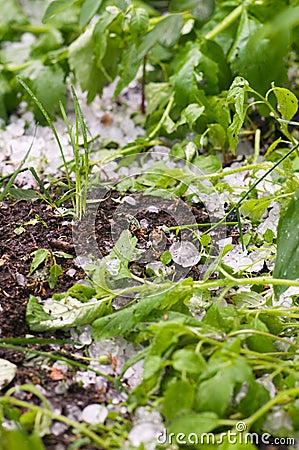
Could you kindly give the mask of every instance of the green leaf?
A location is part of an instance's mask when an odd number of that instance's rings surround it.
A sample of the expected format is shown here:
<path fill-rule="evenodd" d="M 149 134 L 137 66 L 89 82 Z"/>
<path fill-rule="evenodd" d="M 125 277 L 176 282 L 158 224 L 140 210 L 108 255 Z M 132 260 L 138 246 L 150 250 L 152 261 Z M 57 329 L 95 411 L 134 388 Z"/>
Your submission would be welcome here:
<path fill-rule="evenodd" d="M 116 87 L 114 94 L 115 99 L 123 89 L 128 86 L 130 82 L 134 79 L 137 73 L 141 63 L 141 61 L 138 57 L 137 51 L 137 47 L 134 44 L 130 45 L 123 51 L 120 63 L 119 64 L 119 80 Z"/>
<path fill-rule="evenodd" d="M 140 38 L 140 36 L 146 32 L 149 26 L 149 18 L 148 13 L 145 9 L 141 8 L 135 8 L 137 9 L 133 9 L 131 18 L 130 23 L 130 30 L 132 34 L 135 39 Z"/>
<path fill-rule="evenodd" d="M 275 278 L 297 280 L 299 275 L 299 234 L 298 230 L 299 226 L 299 217 L 298 213 L 299 203 L 299 188 L 295 193 L 285 212 L 282 211 L 281 214 L 278 225 L 277 234 L 277 253 L 273 276 Z M 276 297 L 282 294 L 289 286 L 274 286 L 274 290 Z"/>
<path fill-rule="evenodd" d="M 20 200 L 26 200 L 26 201 L 38 199 L 39 197 L 36 190 L 31 189 L 11 188 L 10 188 L 8 192 L 8 194 L 12 196 L 14 198 Z"/>
<path fill-rule="evenodd" d="M 177 41 L 180 36 L 180 33 L 183 26 L 183 20 L 180 14 L 177 14 L 167 16 L 160 21 L 153 29 L 146 34 L 141 43 L 138 50 L 138 56 L 140 59 L 144 57 L 155 44 L 159 42 L 162 45 L 166 47 L 171 47 Z"/>
<path fill-rule="evenodd" d="M 66 10 L 76 2 L 76 0 L 53 0 L 49 5 L 46 10 L 42 20 L 44 24 L 45 23 L 52 19 L 58 14 Z"/>
<path fill-rule="evenodd" d="M 179 54 L 179 64 L 174 75 L 170 79 L 174 86 L 175 92 L 175 96 L 176 100 L 179 105 L 187 105 L 192 102 L 194 95 L 197 93 L 198 89 L 195 72 L 195 69 L 198 65 L 200 61 L 201 55 L 198 44 L 188 42 L 184 50 L 183 54 Z"/>
<path fill-rule="evenodd" d="M 87 324 L 91 324 L 96 318 L 100 317 L 110 311 L 110 299 L 106 298 L 99 300 L 93 298 L 86 302 L 82 302 L 68 295 L 58 301 L 53 299 L 52 303 L 41 305 L 35 297 L 31 296 L 27 305 L 26 320 L 31 330 L 36 331 L 43 331 L 61 329 Z"/>
<path fill-rule="evenodd" d="M 103 0 L 85 0 L 84 4 L 82 5 L 79 20 L 79 25 L 82 29 L 83 28 L 87 25 L 92 18 L 97 12 L 101 5 Z"/>
<path fill-rule="evenodd" d="M 57 283 L 59 280 L 59 276 L 63 274 L 63 271 L 60 265 L 58 264 L 53 264 L 50 268 L 50 272 L 48 280 L 49 285 L 50 289 L 54 289 L 56 287 Z"/>
<path fill-rule="evenodd" d="M 37 298 L 32 295 L 30 295 L 27 305 L 26 314 L 26 321 L 28 324 L 37 322 L 37 323 L 51 319 L 51 315 L 45 312 L 43 308 L 39 303 Z"/>
<path fill-rule="evenodd" d="M 83 91 L 87 91 L 88 93 L 87 99 L 89 104 L 94 99 L 97 94 L 102 92 L 106 79 L 103 73 L 98 68 L 94 53 L 95 43 L 93 37 L 93 30 L 90 26 L 86 31 L 77 38 L 69 47 L 69 52 L 68 56 L 70 67 L 74 72 Z"/>
<path fill-rule="evenodd" d="M 148 319 L 153 310 L 169 310 L 175 306 L 173 305 L 182 305 L 190 298 L 191 293 L 186 291 L 181 285 L 174 285 L 173 287 L 164 292 L 142 297 L 138 303 L 128 308 L 117 311 L 110 315 L 96 320 L 93 324 L 95 340 L 99 340 L 112 337 L 116 335 L 125 334 L 133 329 L 138 323 Z"/>
<path fill-rule="evenodd" d="M 192 129 L 194 124 L 195 124 L 198 119 L 203 113 L 205 109 L 205 107 L 203 106 L 199 106 L 199 105 L 195 103 L 190 103 L 181 113 L 181 118 L 177 124 L 177 126 L 187 123 L 190 127 Z"/>
<path fill-rule="evenodd" d="M 162 82 L 164 83 L 148 83 L 145 88 L 145 93 L 147 104 L 147 116 L 151 116 L 155 110 L 159 108 L 163 108 L 169 100 L 169 96 L 171 95 L 171 88 L 169 83 Z"/>
<path fill-rule="evenodd" d="M 233 104 L 235 109 L 235 113 L 233 117 L 233 120 L 227 131 L 228 135 L 229 142 L 232 153 L 234 154 L 238 143 L 238 137 L 245 118 L 246 112 L 248 107 L 247 102 L 246 93 L 249 87 L 248 81 L 241 77 L 236 77 L 229 89 L 227 96 L 227 105 Z"/>
<path fill-rule="evenodd" d="M 227 371 L 219 371 L 215 376 L 210 379 L 203 381 L 199 386 L 197 390 L 196 397 L 196 403 L 195 407 L 198 412 L 207 412 L 207 411 L 216 413 L 218 417 L 222 417 L 224 414 L 228 406 L 230 398 L 232 395 L 234 387 L 234 381 L 230 375 Z"/>
<path fill-rule="evenodd" d="M 0 389 L 3 389 L 3 387 L 11 382 L 14 378 L 16 373 L 17 367 L 16 365 L 7 360 L 0 358 Z"/>
<path fill-rule="evenodd" d="M 263 353 L 274 352 L 277 350 L 274 344 L 274 339 L 270 337 L 259 334 L 255 334 L 253 333 L 246 338 L 246 342 L 249 348 L 257 352 Z M 258 318 L 255 318 L 245 326 L 247 328 L 264 332 L 269 333 L 267 326 Z"/>
<path fill-rule="evenodd" d="M 29 275 L 30 276 L 50 255 L 50 254 L 49 250 L 45 249 L 38 249 L 37 251 L 33 252 L 34 257 L 32 262 L 30 266 Z"/>
<path fill-rule="evenodd" d="M 1 427 L 0 432 L 1 450 L 10 450 L 14 449 L 31 450 L 45 450 L 42 440 L 35 431 L 30 437 L 23 429 L 14 429 L 12 430 Z"/>
<path fill-rule="evenodd" d="M 249 217 L 251 220 L 256 221 L 260 220 L 263 214 L 265 213 L 273 199 L 268 197 L 264 197 L 266 198 L 252 199 L 246 201 L 241 205 L 240 210 L 243 216 Z"/>
<path fill-rule="evenodd" d="M 256 308 L 261 306 L 265 304 L 266 303 L 266 299 L 259 294 L 253 291 L 248 292 L 244 290 L 244 292 L 237 294 L 233 295 L 231 298 L 233 302 L 234 305 L 238 308 L 243 308 L 241 307 L 250 308 Z"/>
<path fill-rule="evenodd" d="M 281 115 L 284 120 L 291 120 L 296 113 L 298 109 L 298 100 L 296 96 L 289 90 L 285 88 L 277 87 L 273 87 L 273 91 L 277 99 L 277 108 Z"/>
<path fill-rule="evenodd" d="M 199 436 L 204 433 L 208 433 L 215 429 L 219 426 L 220 422 L 217 415 L 213 413 L 204 413 L 200 414 L 192 413 L 186 413 L 181 417 L 173 420 L 169 429 L 169 434 L 174 432 L 176 436 L 178 433 L 182 433 L 186 436 L 194 435 L 194 431 Z"/>
<path fill-rule="evenodd" d="M 266 387 L 262 385 L 263 384 L 254 380 L 250 382 L 245 396 L 241 400 L 238 406 L 238 410 L 242 413 L 244 417 L 249 417 L 270 400 L 270 394 Z M 265 418 L 263 415 L 259 422 L 263 422 Z"/>
<path fill-rule="evenodd" d="M 187 372 L 197 374 L 201 373 L 204 369 L 206 365 L 205 361 L 201 354 L 197 353 L 190 349 L 185 348 L 178 350 L 173 354 L 172 359 L 172 364 L 175 370 L 182 372 Z"/>
<path fill-rule="evenodd" d="M 160 258 L 161 262 L 165 265 L 169 264 L 171 262 L 172 258 L 171 253 L 168 251 L 164 251 Z"/>
<path fill-rule="evenodd" d="M 162 410 L 163 415 L 169 420 L 173 420 L 176 417 L 181 416 L 188 411 L 192 410 L 195 394 L 195 390 L 193 386 L 187 381 L 180 380 L 171 384 L 167 389 L 164 396 Z"/>
<path fill-rule="evenodd" d="M 193 159 L 192 163 L 196 166 L 198 167 L 205 172 L 212 173 L 214 173 L 220 171 L 222 167 L 222 164 L 220 160 L 217 156 L 213 155 L 200 155 Z"/>
<path fill-rule="evenodd" d="M 32 89 L 34 93 L 48 113 L 52 119 L 55 117 L 55 113 L 58 109 L 60 100 L 64 104 L 66 100 L 66 93 L 64 79 L 65 75 L 63 69 L 57 65 L 49 66 L 44 66 L 37 62 L 37 64 L 32 65 L 33 69 L 31 71 L 30 66 L 22 72 L 22 76 L 27 76 L 32 82 Z M 36 106 L 36 110 L 35 114 L 40 121 L 43 122 L 44 118 L 42 114 Z"/>

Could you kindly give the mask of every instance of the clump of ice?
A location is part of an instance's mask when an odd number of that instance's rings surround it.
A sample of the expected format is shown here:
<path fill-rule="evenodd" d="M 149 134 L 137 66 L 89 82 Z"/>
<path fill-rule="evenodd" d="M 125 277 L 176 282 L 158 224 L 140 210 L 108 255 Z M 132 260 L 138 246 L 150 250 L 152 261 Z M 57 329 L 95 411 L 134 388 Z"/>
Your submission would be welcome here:
<path fill-rule="evenodd" d="M 163 424 L 162 418 L 160 414 L 156 411 L 149 412 L 143 407 L 139 407 L 135 412 L 135 424 L 131 430 L 128 436 L 129 442 L 134 446 L 138 448 L 143 444 L 143 448 L 146 450 L 155 450 L 157 443 L 157 439 L 159 435 L 164 432 L 165 428 Z"/>
<path fill-rule="evenodd" d="M 83 409 L 81 419 L 88 423 L 95 425 L 99 424 L 104 423 L 108 415 L 108 411 L 106 407 L 103 405 L 95 404 L 91 404 L 89 405 Z"/>
<path fill-rule="evenodd" d="M 240 271 L 254 272 L 258 272 L 263 268 L 265 261 L 271 268 L 272 261 L 269 261 L 269 259 L 273 250 L 272 247 L 264 247 L 260 249 L 252 251 L 246 249 L 242 250 L 241 244 L 237 244 L 224 256 L 222 260 L 225 264 L 233 269 L 235 274 Z"/>
<path fill-rule="evenodd" d="M 173 261 L 179 265 L 185 268 L 187 267 L 191 267 L 195 265 L 199 262 L 200 258 L 200 254 L 198 250 L 194 244 L 188 241 L 183 241 L 181 242 L 175 242 L 170 246 L 169 251 L 171 254 Z"/>
<path fill-rule="evenodd" d="M 280 209 L 281 205 L 279 203 L 275 202 L 270 210 L 268 214 L 268 217 L 263 220 L 261 224 L 257 227 L 257 232 L 264 236 L 265 232 L 269 229 L 273 232 L 274 237 L 276 237 L 277 233 L 277 228 L 280 215 Z"/>

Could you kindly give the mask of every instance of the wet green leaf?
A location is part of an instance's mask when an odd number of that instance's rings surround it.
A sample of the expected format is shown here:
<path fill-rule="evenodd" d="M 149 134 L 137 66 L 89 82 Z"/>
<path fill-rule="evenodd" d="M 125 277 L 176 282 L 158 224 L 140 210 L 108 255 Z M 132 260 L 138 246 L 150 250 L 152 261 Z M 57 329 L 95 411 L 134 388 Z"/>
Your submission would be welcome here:
<path fill-rule="evenodd" d="M 273 276 L 276 278 L 289 279 L 294 280 L 298 279 L 299 269 L 299 217 L 298 213 L 299 203 L 299 189 L 295 193 L 286 210 L 281 212 L 281 214 L 278 225 L 277 240 L 277 253 Z M 289 286 L 274 286 L 274 290 L 276 297 L 283 293 Z"/>

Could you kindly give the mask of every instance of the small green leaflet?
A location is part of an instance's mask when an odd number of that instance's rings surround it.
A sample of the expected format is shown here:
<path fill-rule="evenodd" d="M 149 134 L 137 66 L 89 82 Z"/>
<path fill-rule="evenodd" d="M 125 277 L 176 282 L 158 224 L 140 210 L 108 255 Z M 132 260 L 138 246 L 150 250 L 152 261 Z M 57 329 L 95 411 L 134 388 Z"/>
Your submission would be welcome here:
<path fill-rule="evenodd" d="M 178 39 L 180 35 L 181 30 L 183 26 L 183 20 L 180 14 L 174 14 L 168 16 L 164 18 L 149 32 L 145 36 L 139 48 L 138 52 L 138 56 L 140 59 L 144 57 L 155 44 L 159 42 L 162 45 L 166 47 L 171 47 Z"/>
<path fill-rule="evenodd" d="M 84 28 L 89 22 L 96 13 L 100 7 L 102 3 L 103 0 L 85 0 L 84 4 L 82 5 L 79 20 L 79 27 Z"/>
<path fill-rule="evenodd" d="M 49 256 L 50 255 L 49 250 L 43 249 L 38 249 L 37 251 L 33 252 L 34 257 L 32 262 L 30 266 L 29 275 L 30 276 Z"/>
<path fill-rule="evenodd" d="M 277 253 L 273 276 L 274 278 L 296 280 L 299 278 L 299 216 L 298 212 L 299 208 L 299 188 L 295 193 L 285 212 L 282 212 L 278 223 L 277 242 Z M 277 297 L 287 290 L 288 286 L 281 286 L 277 285 L 273 287 L 276 297 Z"/>
<path fill-rule="evenodd" d="M 296 113 L 298 109 L 298 100 L 294 94 L 289 90 L 285 88 L 275 87 L 273 87 L 273 91 L 277 99 L 277 108 L 281 115 L 283 120 L 291 120 Z"/>
<path fill-rule="evenodd" d="M 58 14 L 64 11 L 74 4 L 77 0 L 56 0 L 52 2 L 51 2 L 46 10 L 42 21 L 45 23 L 52 19 Z"/>
<path fill-rule="evenodd" d="M 249 89 L 249 85 L 248 81 L 241 77 L 236 77 L 231 86 L 228 92 L 227 97 L 227 105 L 233 105 L 235 109 L 235 113 L 233 117 L 233 120 L 227 131 L 228 135 L 229 142 L 232 153 L 235 154 L 236 149 L 238 142 L 238 137 L 245 118 L 246 112 L 248 106 L 246 100 L 246 93 Z"/>

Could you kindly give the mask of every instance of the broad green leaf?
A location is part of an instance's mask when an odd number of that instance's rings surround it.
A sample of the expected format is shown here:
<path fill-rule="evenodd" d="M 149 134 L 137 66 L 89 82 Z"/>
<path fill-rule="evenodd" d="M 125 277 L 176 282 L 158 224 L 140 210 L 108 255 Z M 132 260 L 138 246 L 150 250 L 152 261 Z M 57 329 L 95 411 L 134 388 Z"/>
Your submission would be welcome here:
<path fill-rule="evenodd" d="M 16 365 L 7 360 L 1 358 L 0 361 L 0 389 L 3 389 L 3 387 L 11 382 L 14 378 L 16 373 L 17 367 Z"/>
<path fill-rule="evenodd" d="M 171 95 L 171 88 L 169 83 L 162 82 L 164 83 L 148 83 L 145 88 L 145 94 L 147 102 L 147 115 L 152 115 L 155 110 L 159 108 L 163 108 L 169 100 L 169 96 Z"/>
<path fill-rule="evenodd" d="M 246 343 L 250 349 L 261 353 L 274 352 L 277 350 L 274 344 L 274 339 L 270 337 L 259 334 L 251 333 L 253 334 L 247 334 Z M 269 333 L 269 329 L 267 328 L 266 324 L 262 322 L 259 318 L 255 318 L 246 325 L 246 329 L 251 329 L 264 332 Z"/>
<path fill-rule="evenodd" d="M 193 103 L 189 105 L 181 112 L 181 118 L 177 124 L 177 126 L 187 123 L 190 127 L 192 129 L 194 124 L 195 124 L 198 119 L 203 113 L 205 109 L 205 107 L 204 106 L 200 106 L 195 103 Z"/>
<path fill-rule="evenodd" d="M 137 51 L 137 47 L 132 43 L 123 51 L 120 63 L 119 64 L 119 80 L 116 87 L 114 94 L 115 99 L 123 89 L 128 86 L 130 82 L 134 79 L 137 73 L 141 63 L 141 61 L 138 57 Z"/>
<path fill-rule="evenodd" d="M 248 81 L 241 77 L 236 77 L 231 86 L 228 92 L 227 97 L 227 105 L 233 105 L 235 109 L 235 113 L 233 117 L 233 120 L 227 131 L 228 135 L 229 142 L 232 153 L 234 154 L 238 143 L 238 137 L 245 118 L 246 112 L 248 107 L 247 102 L 246 93 L 249 87 Z"/>
<path fill-rule="evenodd" d="M 17 429 L 6 429 L 2 427 L 0 429 L 0 434 L 1 450 L 12 450 L 16 449 L 29 450 L 45 450 L 42 440 L 35 431 L 32 435 L 28 435 L 25 430 L 16 428 Z"/>
<path fill-rule="evenodd" d="M 43 23 L 45 23 L 52 19 L 58 14 L 66 10 L 76 2 L 76 0 L 54 0 L 49 4 L 43 17 Z"/>
<path fill-rule="evenodd" d="M 96 13 L 100 7 L 102 3 L 103 0 L 85 0 L 84 4 L 82 5 L 79 20 L 79 27 L 84 28 L 89 22 Z"/>
<path fill-rule="evenodd" d="M 195 388 L 187 381 L 180 380 L 171 384 L 167 389 L 164 396 L 162 410 L 163 416 L 165 416 L 168 420 L 172 420 L 186 413 L 186 411 L 191 411 L 193 406 L 195 394 Z"/>
<path fill-rule="evenodd" d="M 273 274 L 274 278 L 297 280 L 299 276 L 299 217 L 298 213 L 299 203 L 299 188 L 295 193 L 285 212 L 283 210 L 281 213 L 278 225 L 277 238 L 277 252 L 275 265 Z M 274 286 L 274 291 L 277 298 L 282 293 L 289 287 L 285 286 Z"/>
<path fill-rule="evenodd" d="M 180 14 L 177 14 L 167 16 L 160 21 L 153 29 L 146 34 L 141 43 L 138 50 L 138 56 L 140 59 L 144 57 L 155 44 L 159 42 L 162 45 L 166 47 L 171 47 L 177 41 L 180 36 L 180 33 L 183 26 L 183 20 Z"/>
<path fill-rule="evenodd" d="M 185 436 L 191 436 L 195 433 L 199 436 L 204 433 L 208 433 L 220 426 L 219 425 L 220 423 L 218 416 L 213 413 L 200 413 L 202 414 L 194 413 L 186 413 L 181 417 L 173 420 L 169 429 L 169 433 L 175 433 L 176 436 L 179 433 L 184 433 Z M 186 444 L 191 443 L 186 441 Z M 174 441 L 171 443 L 175 443 Z"/>
<path fill-rule="evenodd" d="M 147 355 L 147 356 L 144 363 L 143 370 L 143 379 L 146 380 L 156 376 L 161 370 L 164 366 L 164 362 L 162 358 L 156 355 Z"/>
<path fill-rule="evenodd" d="M 259 294 L 253 291 L 247 292 L 248 291 L 243 291 L 242 293 L 236 294 L 231 297 L 234 305 L 238 308 L 245 308 L 243 307 L 250 308 L 254 308 L 259 307 L 265 304 L 266 303 L 266 299 Z"/>
<path fill-rule="evenodd" d="M 50 268 L 48 281 L 50 289 L 54 289 L 56 287 L 57 283 L 59 280 L 59 276 L 63 274 L 63 271 L 60 265 L 58 264 L 53 264 Z"/>
<path fill-rule="evenodd" d="M 145 9 L 141 8 L 135 8 L 137 9 L 133 9 L 131 18 L 130 23 L 130 30 L 134 38 L 139 39 L 142 35 L 142 34 L 146 32 L 149 26 L 149 17 L 148 13 Z"/>
<path fill-rule="evenodd" d="M 222 125 L 218 123 L 212 123 L 208 125 L 208 136 L 212 144 L 215 149 L 220 149 L 222 150 L 226 148 L 227 142 L 227 135 L 226 131 Z"/>
<path fill-rule="evenodd" d="M 205 367 L 206 364 L 204 359 L 201 354 L 197 353 L 193 350 L 185 348 L 184 349 L 180 349 L 175 352 L 172 357 L 172 364 L 175 369 L 181 372 L 187 372 L 197 374 L 201 373 Z"/>
<path fill-rule="evenodd" d="M 116 335 L 125 334 L 131 330 L 139 323 L 145 320 L 148 320 L 153 310 L 169 310 L 175 306 L 184 304 L 192 294 L 181 287 L 176 285 L 164 292 L 141 298 L 138 303 L 125 309 L 120 310 L 108 316 L 99 318 L 93 323 L 94 335 L 95 339 L 99 340 L 112 337 Z"/>
<path fill-rule="evenodd" d="M 222 167 L 222 164 L 220 160 L 217 156 L 213 155 L 200 155 L 193 159 L 192 163 L 196 166 L 200 168 L 202 170 L 209 173 L 212 173 L 220 171 Z"/>
<path fill-rule="evenodd" d="M 26 320 L 31 330 L 36 331 L 46 331 L 50 330 L 63 329 L 80 325 L 91 324 L 96 318 L 100 317 L 110 311 L 110 299 L 106 298 L 99 300 L 93 298 L 86 302 L 82 302 L 70 296 L 67 296 L 58 301 L 53 299 L 52 304 L 40 304 L 36 298 L 31 296 L 27 305 Z"/>
<path fill-rule="evenodd" d="M 83 91 L 87 91 L 88 93 L 87 99 L 89 103 L 93 100 L 97 93 L 101 94 L 106 79 L 103 73 L 99 69 L 95 59 L 94 50 L 95 43 L 93 39 L 93 28 L 89 26 L 86 31 L 77 38 L 69 47 L 69 52 L 68 56 L 70 67 L 74 72 Z"/>
<path fill-rule="evenodd" d="M 164 251 L 160 258 L 161 262 L 165 265 L 169 264 L 171 262 L 172 258 L 171 253 L 168 251 Z"/>
<path fill-rule="evenodd" d="M 20 72 L 21 76 L 29 80 L 32 90 L 51 118 L 55 118 L 55 113 L 58 109 L 59 105 L 59 101 L 65 103 L 66 99 L 66 92 L 64 80 L 65 75 L 63 70 L 59 65 L 44 66 L 40 60 L 34 60 L 31 64 Z M 35 109 L 35 114 L 41 123 L 43 123 L 45 119 L 38 107 L 34 103 Z M 50 85 L 51 89 L 48 89 Z"/>
<path fill-rule="evenodd" d="M 273 87 L 273 91 L 277 99 L 277 108 L 281 115 L 284 120 L 291 120 L 296 113 L 298 109 L 298 100 L 296 96 L 288 89 L 279 87 Z"/>
<path fill-rule="evenodd" d="M 269 206 L 273 198 L 265 197 L 266 198 L 252 199 L 248 200 L 242 203 L 240 210 L 243 216 L 249 217 L 251 220 L 255 221 L 260 220 L 263 214 L 265 213 Z"/>
<path fill-rule="evenodd" d="M 37 322 L 38 323 L 44 321 L 50 320 L 51 319 L 51 315 L 45 312 L 43 308 L 39 303 L 37 298 L 32 295 L 30 295 L 29 300 L 27 304 L 26 315 L 26 321 L 28 324 Z"/>
<path fill-rule="evenodd" d="M 223 416 L 228 406 L 230 399 L 232 395 L 235 383 L 233 378 L 231 378 L 229 373 L 224 370 L 220 370 L 215 376 L 210 379 L 203 381 L 199 386 L 197 390 L 195 404 L 195 409 L 199 412 L 214 412 L 219 417 Z"/>
<path fill-rule="evenodd" d="M 183 54 L 179 54 L 179 64 L 174 75 L 171 77 L 170 82 L 174 84 L 176 102 L 180 105 L 187 105 L 192 102 L 194 95 L 198 92 L 198 87 L 195 73 L 195 69 L 198 65 L 200 61 L 201 55 L 198 44 L 193 43 L 189 42 L 184 50 Z"/>
<path fill-rule="evenodd" d="M 29 275 L 31 275 L 49 256 L 50 255 L 49 250 L 45 249 L 38 249 L 37 251 L 33 252 L 34 257 L 32 262 L 30 266 Z"/>
<path fill-rule="evenodd" d="M 201 22 L 207 21 L 213 13 L 215 5 L 215 0 L 171 0 L 169 4 L 170 11 L 190 11 L 194 18 L 195 18 Z"/>
<path fill-rule="evenodd" d="M 241 411 L 244 417 L 248 417 L 250 416 L 270 400 L 270 393 L 262 383 L 252 380 L 254 381 L 250 382 L 245 396 L 241 400 L 238 406 L 238 410 Z M 263 417 L 262 420 L 263 421 L 265 417 Z"/>

